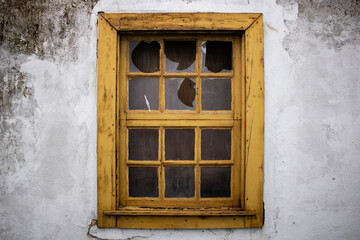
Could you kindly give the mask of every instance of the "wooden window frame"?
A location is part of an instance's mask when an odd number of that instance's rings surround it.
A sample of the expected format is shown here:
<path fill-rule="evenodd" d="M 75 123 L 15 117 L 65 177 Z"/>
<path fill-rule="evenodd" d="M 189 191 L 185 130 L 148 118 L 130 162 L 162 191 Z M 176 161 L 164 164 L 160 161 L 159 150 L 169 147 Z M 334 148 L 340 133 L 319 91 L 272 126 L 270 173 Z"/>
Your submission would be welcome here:
<path fill-rule="evenodd" d="M 99 13 L 98 64 L 97 140 L 98 210 L 98 227 L 105 228 L 171 228 L 175 229 L 196 228 L 258 228 L 263 226 L 263 175 L 264 153 L 264 75 L 263 52 L 263 27 L 262 14 L 254 13 L 241 14 L 237 13 L 121 13 L 117 14 Z M 141 33 L 145 31 L 157 32 L 172 31 L 187 33 L 188 31 L 212 33 L 214 30 L 218 33 L 229 31 L 234 32 L 241 32 L 240 61 L 241 96 L 240 101 L 241 111 L 234 117 L 242 120 L 241 159 L 243 186 L 243 196 L 241 196 L 242 209 L 227 208 L 205 209 L 151 209 L 147 208 L 123 209 L 119 208 L 119 180 L 120 182 L 118 158 L 119 129 L 124 128 L 124 113 L 119 110 L 121 104 L 127 104 L 120 97 L 126 95 L 126 89 L 120 87 L 120 37 L 122 32 L 136 32 Z"/>

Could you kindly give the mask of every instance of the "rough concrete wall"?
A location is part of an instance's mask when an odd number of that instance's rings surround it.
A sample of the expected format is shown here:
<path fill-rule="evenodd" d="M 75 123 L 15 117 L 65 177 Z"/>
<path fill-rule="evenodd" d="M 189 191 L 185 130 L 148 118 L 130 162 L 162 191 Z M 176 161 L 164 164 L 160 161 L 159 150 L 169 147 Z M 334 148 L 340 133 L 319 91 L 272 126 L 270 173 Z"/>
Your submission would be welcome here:
<path fill-rule="evenodd" d="M 129 1 L 121 0 L 82 1 L 66 0 L 53 1 L 37 0 L 29 1 L 1 0 L 0 6 L 0 239 L 88 239 L 92 236 L 107 239 L 331 239 L 359 239 L 360 233 L 360 187 L 360 140 L 359 73 L 360 57 L 360 2 L 354 1 L 237 0 L 156 0 L 152 1 L 140 0 Z M 265 75 L 265 105 L 265 224 L 262 229 L 212 230 L 136 230 L 98 229 L 94 225 L 87 236 L 88 226 L 96 216 L 96 11 L 115 12 L 169 12 L 179 11 L 260 12 L 264 13 Z"/>

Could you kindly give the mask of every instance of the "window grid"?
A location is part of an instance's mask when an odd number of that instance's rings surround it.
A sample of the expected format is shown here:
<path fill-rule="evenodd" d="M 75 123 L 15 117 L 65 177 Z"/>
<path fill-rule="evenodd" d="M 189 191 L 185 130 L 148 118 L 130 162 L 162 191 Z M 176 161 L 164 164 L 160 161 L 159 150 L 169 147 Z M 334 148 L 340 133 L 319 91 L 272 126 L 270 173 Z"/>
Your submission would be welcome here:
<path fill-rule="evenodd" d="M 164 206 L 165 203 L 175 207 L 181 205 L 185 202 L 188 207 L 190 202 L 193 202 L 192 206 L 196 207 L 204 206 L 204 202 L 210 204 L 207 206 L 240 206 L 239 189 L 235 189 L 234 183 L 239 177 L 240 173 L 235 174 L 234 167 L 234 158 L 237 158 L 236 169 L 240 164 L 240 160 L 238 156 L 234 156 L 233 151 L 234 147 L 231 145 L 231 160 L 216 160 L 207 161 L 201 160 L 201 129 L 207 128 L 214 129 L 231 129 L 232 144 L 236 140 L 233 131 L 234 122 L 240 120 L 234 120 L 234 96 L 241 94 L 239 92 L 234 93 L 235 82 L 234 77 L 239 70 L 239 66 L 235 65 L 237 56 L 234 52 L 239 47 L 240 43 L 239 37 L 229 36 L 223 37 L 205 36 L 196 38 L 185 35 L 173 37 L 166 36 L 154 37 L 139 36 L 133 37 L 123 37 L 121 45 L 122 50 L 119 52 L 125 52 L 129 57 L 129 41 L 140 40 L 158 41 L 160 44 L 160 71 L 153 73 L 129 72 L 129 65 L 130 57 L 125 61 L 126 75 L 126 85 L 122 85 L 126 90 L 128 97 L 128 82 L 137 77 L 152 78 L 157 77 L 159 80 L 159 109 L 150 111 L 144 110 L 128 110 L 129 102 L 126 96 L 126 109 L 124 109 L 127 117 L 125 120 L 127 127 L 154 127 L 159 129 L 159 155 L 160 157 L 158 161 L 132 161 L 125 158 L 126 164 L 119 164 L 126 167 L 126 173 L 129 166 L 158 166 L 159 197 L 155 199 L 161 200 L 157 204 Z M 196 40 L 196 48 L 195 69 L 194 73 L 183 72 L 169 73 L 166 72 L 165 60 L 164 41 L 172 38 L 184 40 L 187 39 Z M 207 40 L 231 41 L 233 46 L 233 51 L 232 60 L 233 66 L 231 73 L 201 73 L 201 46 L 202 42 Z M 195 99 L 196 105 L 194 111 L 165 110 L 165 78 L 178 78 L 191 77 L 196 79 L 196 95 Z M 201 98 L 201 78 L 223 78 L 225 77 L 230 78 L 232 91 L 231 110 L 221 111 L 202 111 L 201 108 L 202 103 Z M 169 199 L 165 197 L 165 166 L 195 166 L 195 197 L 191 198 Z M 187 161 L 181 160 L 173 161 L 165 160 L 165 128 L 191 128 L 195 130 L 195 153 L 193 161 Z M 231 166 L 231 179 L 230 188 L 231 196 L 227 197 L 207 198 L 201 198 L 200 194 L 201 180 L 201 166 Z M 133 198 L 129 197 L 129 187 L 127 183 L 126 190 L 120 197 L 120 205 L 147 205 L 145 200 L 155 200 L 152 198 Z M 193 124 L 189 124 L 186 115 L 195 114 Z M 221 125 L 227 122 L 212 119 L 216 114 L 219 119 L 228 120 L 227 125 L 223 126 Z M 160 115 L 154 120 L 149 120 L 154 113 Z M 175 118 L 180 115 L 184 115 L 183 120 Z M 169 121 L 174 121 L 168 127 Z M 205 115 L 205 113 L 211 113 L 211 115 Z M 126 146 L 126 153 L 128 150 L 128 146 Z M 172 120 L 171 114 L 175 117 Z M 154 206 L 152 203 L 147 206 Z M 127 141 L 128 137 L 124 140 Z"/>

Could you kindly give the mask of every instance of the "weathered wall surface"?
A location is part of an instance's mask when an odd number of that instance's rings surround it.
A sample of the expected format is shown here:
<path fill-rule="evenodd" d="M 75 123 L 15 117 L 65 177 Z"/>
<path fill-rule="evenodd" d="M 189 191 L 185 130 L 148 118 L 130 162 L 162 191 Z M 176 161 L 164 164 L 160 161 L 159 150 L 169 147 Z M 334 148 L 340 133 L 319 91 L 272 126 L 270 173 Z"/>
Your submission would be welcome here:
<path fill-rule="evenodd" d="M 121 0 L 82 1 L 66 0 L 53 1 L 37 0 L 30 1 L 2 0 L 0 4 L 0 233 L 0 239 L 90 239 L 90 235 L 106 239 L 332 239 L 360 239 L 360 209 L 360 105 L 360 70 L 360 1 L 238 0 L 156 0 L 152 1 L 140 0 L 129 1 Z M 97 11 L 114 12 L 185 12 L 207 11 L 212 12 L 262 12 L 264 17 L 265 71 L 265 195 L 265 224 L 262 229 L 214 230 L 115 230 L 91 228 L 89 237 L 87 233 L 91 219 L 96 219 L 96 33 Z"/>

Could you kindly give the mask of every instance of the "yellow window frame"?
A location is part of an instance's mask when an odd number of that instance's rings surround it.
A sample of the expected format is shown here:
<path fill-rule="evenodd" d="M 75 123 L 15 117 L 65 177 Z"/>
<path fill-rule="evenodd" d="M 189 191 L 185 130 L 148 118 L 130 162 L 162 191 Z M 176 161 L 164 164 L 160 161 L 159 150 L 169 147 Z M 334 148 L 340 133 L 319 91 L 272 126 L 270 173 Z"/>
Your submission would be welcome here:
<path fill-rule="evenodd" d="M 98 174 L 98 226 L 110 228 L 240 228 L 261 227 L 263 223 L 263 175 L 264 149 L 264 102 L 263 33 L 262 14 L 212 13 L 165 13 L 143 14 L 129 13 L 113 14 L 99 13 L 98 63 L 98 140 L 97 144 Z M 120 208 L 121 191 L 124 195 L 124 184 L 127 180 L 124 173 L 124 158 L 126 142 L 126 128 L 136 123 L 130 119 L 148 118 L 141 112 L 127 115 L 126 108 L 127 88 L 122 86 L 127 73 L 121 61 L 127 58 L 125 48 L 120 45 L 127 42 L 121 40 L 122 33 L 137 33 L 141 35 L 144 31 L 150 31 L 154 34 L 160 34 L 166 31 L 173 31 L 177 34 L 185 34 L 189 31 L 212 34 L 229 31 L 233 33 L 239 33 L 240 38 L 239 44 L 234 44 L 234 56 L 238 55 L 238 61 L 233 62 L 240 64 L 238 73 L 233 72 L 240 81 L 233 82 L 233 87 L 242 92 L 233 96 L 233 121 L 234 130 L 241 129 L 239 146 L 231 150 L 239 152 L 240 160 L 239 167 L 235 168 L 238 173 L 236 194 L 240 194 L 241 208 L 221 207 L 221 203 L 215 208 L 188 208 L 183 209 L 171 208 Z M 191 119 L 181 123 L 184 127 L 192 125 L 197 128 L 201 117 L 201 113 L 183 116 L 168 113 L 168 118 L 175 118 Z M 213 126 L 208 120 L 202 119 L 202 124 Z M 226 125 L 226 120 L 222 116 L 219 120 Z M 179 126 L 179 121 L 175 120 L 174 126 Z M 157 119 L 156 113 L 153 118 Z"/>

